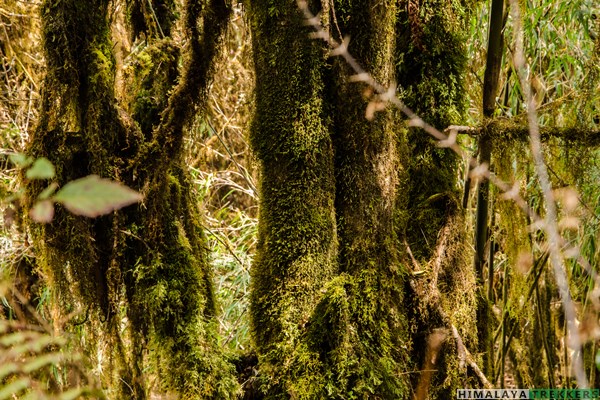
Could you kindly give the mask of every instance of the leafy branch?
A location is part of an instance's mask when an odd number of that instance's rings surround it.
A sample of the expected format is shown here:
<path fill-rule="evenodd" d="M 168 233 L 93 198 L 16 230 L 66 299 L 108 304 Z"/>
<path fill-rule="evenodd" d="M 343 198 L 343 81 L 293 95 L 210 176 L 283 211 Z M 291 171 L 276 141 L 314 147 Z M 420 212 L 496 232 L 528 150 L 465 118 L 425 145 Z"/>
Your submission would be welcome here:
<path fill-rule="evenodd" d="M 101 178 L 96 175 L 89 175 L 69 182 L 57 191 L 59 185 L 54 181 L 38 195 L 34 204 L 30 211 L 30 217 L 35 221 L 41 223 L 48 223 L 52 221 L 54 214 L 54 203 L 60 204 L 72 213 L 78 215 L 93 218 L 98 217 L 143 200 L 142 195 L 126 186 L 112 180 Z M 29 180 L 41 180 L 52 179 L 56 176 L 54 166 L 45 156 L 34 160 L 32 157 L 17 153 L 9 155 L 10 160 L 19 168 L 25 169 L 25 178 Z M 22 196 L 21 192 L 17 192 L 7 200 L 11 202 Z"/>

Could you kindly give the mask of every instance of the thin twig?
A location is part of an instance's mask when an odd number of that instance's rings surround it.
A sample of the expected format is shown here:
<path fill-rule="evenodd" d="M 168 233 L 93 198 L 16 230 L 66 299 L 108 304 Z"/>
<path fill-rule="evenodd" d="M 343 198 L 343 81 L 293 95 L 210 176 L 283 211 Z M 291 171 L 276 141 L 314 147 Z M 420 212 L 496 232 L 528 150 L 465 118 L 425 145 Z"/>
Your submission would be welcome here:
<path fill-rule="evenodd" d="M 26 308 L 29 313 L 38 323 L 45 331 L 46 333 L 51 334 L 53 333 L 52 327 L 43 319 L 31 305 L 29 301 L 17 288 L 13 286 L 12 288 L 12 293 L 22 305 Z"/>
<path fill-rule="evenodd" d="M 458 351 L 459 362 L 466 361 L 478 377 L 480 381 L 484 386 L 484 387 L 489 389 L 494 387 L 489 381 L 485 375 L 480 368 L 479 368 L 472 355 L 466 347 L 456 327 L 452 323 L 448 316 L 441 307 L 438 306 L 437 311 L 444 322 L 451 330 L 457 345 L 457 353 Z"/>
<path fill-rule="evenodd" d="M 28 70 L 17 55 L 18 53 L 14 51 L 10 42 L 9 36 L 5 26 L 3 25 L 2 25 L 6 40 L 5 44 L 6 43 L 10 51 L 13 55 L 14 58 L 23 70 L 23 71 L 33 86 L 35 87 L 36 91 L 39 89 L 37 84 Z"/>
<path fill-rule="evenodd" d="M 248 272 L 244 264 L 231 248 L 228 243 L 227 243 L 223 240 L 214 232 L 208 227 L 205 225 L 201 226 L 212 235 L 214 236 L 217 241 L 221 243 L 226 249 L 234 258 L 245 271 Z"/>
<path fill-rule="evenodd" d="M 453 325 L 451 325 L 452 334 L 455 339 L 457 343 L 457 350 L 459 354 L 459 359 L 464 359 L 469 365 L 473 370 L 478 377 L 482 384 L 488 389 L 493 388 L 493 386 L 486 377 L 474 360 L 473 356 L 471 354 L 464 344 L 461 337 L 458 332 L 457 328 Z"/>
<path fill-rule="evenodd" d="M 413 263 L 415 269 L 414 269 L 413 273 L 419 273 L 423 272 L 419 263 L 414 256 L 406 239 L 405 237 L 404 242 L 407 252 Z"/>
<path fill-rule="evenodd" d="M 152 4 L 152 0 L 147 0 L 148 5 L 151 12 L 154 20 L 158 28 L 160 34 L 163 39 L 165 38 L 165 35 L 160 24 L 157 16 L 155 12 Z"/>

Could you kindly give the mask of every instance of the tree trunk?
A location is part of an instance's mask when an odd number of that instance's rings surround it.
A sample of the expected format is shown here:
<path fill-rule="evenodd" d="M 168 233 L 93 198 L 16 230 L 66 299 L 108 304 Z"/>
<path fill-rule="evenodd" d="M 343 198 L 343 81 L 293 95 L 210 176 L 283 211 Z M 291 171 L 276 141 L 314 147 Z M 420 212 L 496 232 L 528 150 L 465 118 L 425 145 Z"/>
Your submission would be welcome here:
<path fill-rule="evenodd" d="M 78 309 L 88 310 L 85 333 L 90 355 L 106 372 L 105 383 L 120 398 L 145 399 L 149 393 L 142 370 L 151 364 L 161 379 L 161 390 L 178 394 L 183 398 L 232 398 L 237 388 L 231 365 L 226 362 L 217 344 L 213 317 L 215 312 L 212 284 L 198 212 L 191 195 L 189 178 L 182 164 L 183 129 L 197 104 L 203 104 L 213 56 L 230 11 L 222 2 L 186 2 L 185 33 L 191 43 L 184 69 L 171 95 L 166 97 L 175 82 L 172 74 L 160 85 L 147 84 L 165 91 L 147 94 L 169 100 L 146 106 L 145 112 L 138 112 L 143 101 L 143 89 L 131 95 L 134 121 L 117 103 L 115 92 L 115 68 L 111 41 L 109 0 L 67 1 L 45 1 L 42 11 L 44 38 L 48 72 L 45 81 L 40 122 L 28 149 L 35 157 L 46 156 L 55 164 L 59 184 L 90 174 L 121 181 L 145 194 L 144 203 L 101 218 L 91 219 L 75 216 L 59 208 L 52 222 L 45 226 L 31 225 L 40 252 L 39 263 L 60 306 L 56 313 L 63 315 Z M 154 50 L 175 65 L 177 52 L 166 46 L 167 51 Z M 30 184 L 31 199 L 42 189 L 41 184 Z M 164 11 L 171 3 L 154 1 L 153 5 Z M 99 351 L 107 348 L 111 352 L 101 356 L 109 362 L 95 358 Z M 129 329 L 121 331 L 125 320 Z"/>
<path fill-rule="evenodd" d="M 325 52 L 321 43 L 308 39 L 309 30 L 303 25 L 297 6 L 291 1 L 280 1 L 270 4 L 259 1 L 249 3 L 256 74 L 256 108 L 251 130 L 251 143 L 261 163 L 259 238 L 257 253 L 252 269 L 251 316 L 253 334 L 264 379 L 263 389 L 273 398 L 285 394 L 306 398 L 319 398 L 325 389 L 323 377 L 318 375 L 321 368 L 319 354 L 305 348 L 306 331 L 325 283 L 332 279 L 337 270 L 337 239 L 334 204 L 335 188 L 329 118 L 325 100 Z"/>
<path fill-rule="evenodd" d="M 252 128 L 252 141 L 262 167 L 258 254 L 253 267 L 252 322 L 266 398 L 408 398 L 410 392 L 407 371 L 419 368 L 408 361 L 411 348 L 410 330 L 423 325 L 426 332 L 443 324 L 439 318 L 427 321 L 406 309 L 416 306 L 437 313 L 439 307 L 445 309 L 471 346 L 477 339 L 465 332 L 475 326 L 475 296 L 463 296 L 464 285 L 475 286 L 474 275 L 465 262 L 464 224 L 456 204 L 455 178 L 458 158 L 446 152 L 431 150 L 431 142 L 420 132 L 410 132 L 414 142 L 409 150 L 397 111 L 367 112 L 380 98 L 370 88 L 349 81 L 353 73 L 341 58 L 326 60 L 327 50 L 322 41 L 309 41 L 310 28 L 303 27 L 297 7 L 287 0 L 272 4 L 249 1 L 257 77 L 255 118 Z M 398 70 L 403 88 L 410 91 L 416 104 L 425 97 L 424 110 L 436 103 L 434 121 L 440 124 L 453 123 L 463 109 L 461 83 L 465 59 L 461 36 L 466 13 L 462 7 L 427 1 L 426 22 L 406 4 L 360 1 L 310 2 L 311 12 L 321 11 L 320 21 L 332 37 L 341 42 L 341 35 L 350 35 L 349 51 L 382 85 L 391 85 Z M 420 259 L 439 258 L 436 273 L 447 289 L 439 302 L 405 301 L 407 264 L 399 261 L 405 250 L 403 238 L 410 237 Z M 454 372 L 450 383 L 444 379 L 445 392 L 433 394 L 444 397 L 464 379 Z M 455 363 L 450 350 L 443 372 L 450 373 Z M 433 26 L 430 33 L 423 33 L 410 23 Z M 451 38 L 451 44 L 437 43 L 436 34 Z M 434 253 L 438 240 L 445 251 Z M 452 58 L 448 65 L 440 61 L 445 55 Z M 397 61 L 415 58 L 408 66 Z M 455 262 L 462 267 L 450 270 Z"/>
<path fill-rule="evenodd" d="M 408 355 L 410 344 L 404 298 L 406 267 L 399 262 L 394 222 L 400 177 L 407 160 L 399 158 L 407 152 L 398 149 L 398 143 L 404 141 L 403 130 L 397 128 L 401 122 L 397 111 L 388 108 L 371 116 L 367 110 L 368 104 L 381 101 L 376 95 L 369 98 L 367 85 L 352 83 L 350 77 L 354 74 L 342 57 L 333 59 L 332 95 L 333 133 L 335 147 L 336 211 L 339 240 L 339 267 L 343 283 L 332 286 L 329 291 L 344 289 L 348 308 L 345 325 L 331 327 L 336 329 L 341 343 L 335 351 L 340 357 L 331 368 L 337 376 L 345 377 L 338 384 L 343 398 L 345 391 L 366 399 L 372 393 L 381 398 L 405 398 L 408 394 L 408 378 L 403 372 L 413 367 L 409 362 Z M 348 50 L 379 83 L 387 87 L 395 81 L 395 31 L 397 10 L 395 1 L 337 1 L 335 5 L 335 20 L 331 27 L 332 35 L 339 30 L 350 38 Z M 336 309 L 336 303 L 328 302 L 331 312 Z"/>

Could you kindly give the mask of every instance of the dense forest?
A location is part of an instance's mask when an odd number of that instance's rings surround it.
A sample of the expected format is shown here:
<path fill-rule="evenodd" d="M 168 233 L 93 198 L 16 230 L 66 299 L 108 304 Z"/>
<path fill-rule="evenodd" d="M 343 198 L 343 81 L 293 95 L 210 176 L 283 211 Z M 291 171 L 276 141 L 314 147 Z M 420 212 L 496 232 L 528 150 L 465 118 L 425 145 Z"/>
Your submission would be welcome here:
<path fill-rule="evenodd" d="M 3 222 L 1 233 L 0 399 L 453 399 L 460 388 L 600 388 L 600 217 L 600 7 L 595 0 L 285 0 L 4 0 L 0 6 L 0 149 Z"/>

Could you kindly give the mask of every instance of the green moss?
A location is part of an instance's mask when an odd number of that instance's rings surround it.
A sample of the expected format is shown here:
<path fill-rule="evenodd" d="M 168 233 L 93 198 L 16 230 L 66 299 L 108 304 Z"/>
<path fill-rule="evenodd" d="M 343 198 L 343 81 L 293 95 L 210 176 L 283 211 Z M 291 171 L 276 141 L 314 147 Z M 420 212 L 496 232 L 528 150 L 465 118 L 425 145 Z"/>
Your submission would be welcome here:
<path fill-rule="evenodd" d="M 397 263 L 392 218 L 394 210 L 398 160 L 392 113 L 386 113 L 373 123 L 364 119 L 365 104 L 358 85 L 347 85 L 347 69 L 343 63 L 325 63 L 322 43 L 308 40 L 309 29 L 302 26 L 296 6 L 289 2 L 251 3 L 250 8 L 257 75 L 256 110 L 251 139 L 262 166 L 258 253 L 253 266 L 252 321 L 264 391 L 267 398 L 400 398 L 408 393 L 406 378 L 401 373 L 407 366 L 406 322 L 402 314 L 403 268 Z M 334 4 L 340 21 L 354 21 L 341 27 L 356 38 L 353 45 L 359 56 L 365 56 L 379 78 L 389 80 L 393 74 L 392 51 L 395 10 L 391 2 L 374 7 L 359 1 Z M 336 277 L 339 268 L 346 273 Z"/>
<path fill-rule="evenodd" d="M 508 300 L 505 306 L 509 329 L 514 329 L 514 337 L 512 343 L 511 357 L 521 360 L 517 368 L 518 379 L 525 385 L 536 386 L 551 386 L 555 379 L 556 365 L 559 359 L 557 336 L 565 327 L 551 305 L 556 299 L 557 288 L 547 263 L 548 253 L 536 249 L 536 244 L 543 240 L 540 232 L 532 232 L 529 228 L 531 224 L 530 218 L 512 202 L 498 202 L 498 233 L 500 246 L 507 258 L 506 265 L 517 267 L 504 269 L 501 283 L 507 286 L 506 291 Z M 520 191 L 535 212 L 543 215 L 543 197 L 539 187 L 528 183 L 534 173 L 533 166 L 521 155 L 529 152 L 529 146 L 520 135 L 513 135 L 521 130 L 514 125 L 501 121 L 486 126 L 495 136 L 504 134 L 511 139 L 494 149 L 494 162 L 500 178 L 520 185 Z M 559 151 L 560 155 L 552 156 L 550 152 L 545 155 L 548 166 L 560 176 L 561 182 L 552 182 L 554 187 L 563 185 L 569 175 L 586 163 L 565 162 L 563 153 Z M 572 284 L 571 292 L 574 299 L 578 297 L 577 288 L 584 288 L 586 283 Z M 548 138 L 552 146 L 558 142 L 564 146 L 566 142 L 555 138 Z M 585 149 L 580 149 L 578 156 L 585 157 Z M 567 138 L 567 149 L 573 149 Z M 532 265 L 525 260 L 531 256 Z"/>
<path fill-rule="evenodd" d="M 380 296 L 388 289 L 381 282 L 376 271 L 365 271 L 355 278 L 344 274 L 331 282 L 327 287 L 327 292 L 317 307 L 308 329 L 309 345 L 314 351 L 320 353 L 324 366 L 325 398 L 370 398 L 374 396 L 382 398 L 405 398 L 408 392 L 408 382 L 399 378 L 407 367 L 408 361 L 406 357 L 409 343 L 397 340 L 408 336 L 406 327 L 389 319 L 390 299 Z"/>
<path fill-rule="evenodd" d="M 406 249 L 405 240 L 415 258 L 423 265 L 429 265 L 437 281 L 426 284 L 416 282 L 415 311 L 409 315 L 413 327 L 414 349 L 411 355 L 418 367 L 422 365 L 428 334 L 449 322 L 456 326 L 468 349 L 478 349 L 481 333 L 473 330 L 477 326 L 478 290 L 471 264 L 472 254 L 464 239 L 472 236 L 467 230 L 459 205 L 456 180 L 460 157 L 447 149 L 436 148 L 435 141 L 420 129 L 410 128 L 406 136 L 397 140 L 403 164 L 400 176 L 401 190 L 397 199 L 396 223 L 395 229 L 399 238 L 397 246 L 401 249 Z M 465 42 L 466 26 L 471 2 L 428 0 L 419 2 L 402 2 L 398 9 L 396 25 L 395 69 L 400 98 L 424 120 L 441 130 L 452 124 L 460 124 L 466 108 L 466 99 L 463 84 L 466 61 Z M 449 336 L 441 348 L 436 365 L 437 373 L 433 374 L 429 387 L 429 398 L 448 398 L 454 395 L 456 389 L 474 383 L 460 364 L 453 339 Z M 439 309 L 449 316 L 450 321 L 439 320 Z M 415 374 L 413 384 L 419 383 L 419 376 Z"/>
<path fill-rule="evenodd" d="M 211 273 L 206 257 L 206 248 L 196 204 L 191 195 L 190 179 L 182 164 L 182 147 L 164 145 L 183 141 L 183 126 L 197 103 L 188 92 L 198 95 L 209 80 L 211 60 L 228 15 L 228 7 L 215 1 L 205 8 L 215 19 L 204 18 L 207 29 L 205 52 L 192 54 L 177 90 L 172 91 L 175 81 L 178 51 L 168 39 L 148 46 L 133 69 L 130 103 L 132 114 L 142 128 L 115 105 L 114 83 L 115 67 L 111 54 L 108 0 L 88 2 L 69 0 L 60 2 L 46 1 L 43 10 L 44 32 L 48 69 L 40 121 L 29 148 L 33 156 L 47 156 L 56 167 L 58 184 L 93 173 L 122 182 L 145 193 L 144 203 L 97 219 L 77 217 L 58 207 L 53 223 L 34 229 L 40 262 L 60 306 L 57 316 L 83 307 L 90 309 L 90 321 L 84 325 L 89 354 L 95 357 L 105 345 L 114 350 L 108 359 L 103 382 L 117 398 L 145 399 L 148 394 L 143 370 L 149 368 L 161 376 L 161 388 L 187 399 L 206 398 L 234 398 L 238 388 L 233 369 L 218 346 L 214 321 L 215 308 Z M 195 2 L 187 2 L 189 21 L 195 34 L 190 40 L 200 43 L 195 23 L 202 19 Z M 188 112 L 162 120 L 160 114 L 174 105 Z M 29 188 L 32 199 L 44 187 L 33 182 Z M 74 127 L 74 132 L 64 132 L 64 125 Z M 193 85 L 188 80 L 190 71 L 195 75 Z M 145 358 L 144 349 L 152 356 Z"/>
<path fill-rule="evenodd" d="M 398 259 L 397 240 L 393 222 L 398 199 L 398 185 L 403 179 L 401 167 L 407 160 L 402 157 L 406 154 L 396 146 L 403 140 L 403 132 L 395 128 L 400 121 L 397 114 L 389 110 L 378 113 L 371 122 L 364 116 L 367 103 L 363 97 L 364 87 L 347 81 L 351 72 L 342 59 L 334 59 L 332 99 L 336 178 L 336 212 L 340 251 L 340 270 L 348 274 L 350 283 L 346 289 L 349 303 L 348 319 L 345 329 L 356 334 L 347 334 L 346 343 L 339 348 L 342 362 L 330 368 L 347 383 L 340 387 L 357 398 L 368 398 L 370 394 L 383 398 L 403 398 L 408 395 L 408 377 L 401 372 L 411 368 L 408 357 L 411 342 L 408 333 L 407 317 L 404 309 L 405 269 Z M 336 12 L 342 22 L 340 30 L 353 38 L 348 49 L 372 75 L 384 86 L 390 85 L 394 76 L 394 57 L 395 31 L 397 11 L 395 2 L 344 1 L 336 5 Z"/>
<path fill-rule="evenodd" d="M 468 8 L 460 2 L 450 2 L 435 0 L 421 2 L 411 2 L 399 10 L 397 26 L 398 34 L 396 42 L 396 72 L 401 98 L 406 104 L 429 123 L 441 130 L 452 124 L 460 124 L 466 105 L 463 84 L 466 56 L 464 47 Z M 407 239 L 416 258 L 429 258 L 437 235 L 448 216 L 446 209 L 456 196 L 455 192 L 458 156 L 448 150 L 435 148 L 433 140 L 422 130 L 411 128 L 407 140 L 410 150 L 411 162 L 406 170 L 411 179 L 408 204 L 412 217 L 406 229 Z M 443 194 L 446 200 L 430 201 L 431 197 Z"/>
<path fill-rule="evenodd" d="M 268 363 L 262 364 L 263 388 L 269 398 L 327 399 L 351 399 L 386 398 L 404 398 L 408 392 L 407 383 L 399 378 L 406 365 L 406 343 L 397 346 L 387 321 L 379 319 L 389 306 L 385 300 L 377 300 L 379 287 L 373 282 L 377 278 L 366 273 L 357 279 L 343 273 L 325 285 L 323 297 L 318 303 L 310 319 L 303 324 L 301 332 L 295 341 L 281 343 L 264 356 L 269 359 L 276 356 L 285 357 L 286 362 L 279 365 Z M 407 335 L 404 331 L 399 334 Z"/>
<path fill-rule="evenodd" d="M 133 40 L 137 39 L 139 36 L 143 35 L 147 38 L 163 38 L 163 35 L 167 37 L 171 36 L 171 31 L 179 16 L 177 4 L 174 0 L 154 0 L 150 1 L 144 0 L 133 0 L 127 2 L 127 9 L 128 21 L 131 27 L 131 35 Z"/>
<path fill-rule="evenodd" d="M 309 319 L 321 294 L 322 285 L 332 277 L 336 267 L 337 247 L 334 210 L 333 152 L 323 102 L 323 51 L 320 44 L 308 38 L 308 28 L 302 25 L 296 6 L 290 2 L 281 1 L 271 4 L 251 3 L 249 9 L 253 31 L 254 58 L 257 73 L 256 88 L 256 113 L 252 126 L 251 143 L 261 163 L 261 194 L 258 253 L 252 268 L 252 283 L 251 306 L 253 335 L 259 353 L 260 371 L 264 378 L 263 390 L 268 392 L 270 398 L 284 398 L 294 392 L 298 381 L 309 385 L 304 392 L 320 388 L 320 382 L 312 380 L 310 372 L 319 368 L 318 356 L 300 350 L 303 327 Z M 307 365 L 303 372 L 291 367 L 296 356 Z"/>
<path fill-rule="evenodd" d="M 140 125 L 141 130 L 148 138 L 153 130 L 160 122 L 160 113 L 166 108 L 169 97 L 169 91 L 173 89 L 178 75 L 178 66 L 180 51 L 171 38 L 161 40 L 154 41 L 138 53 L 131 56 L 133 60 L 126 68 L 124 80 L 128 89 L 124 95 L 128 108 L 136 122 Z"/>

